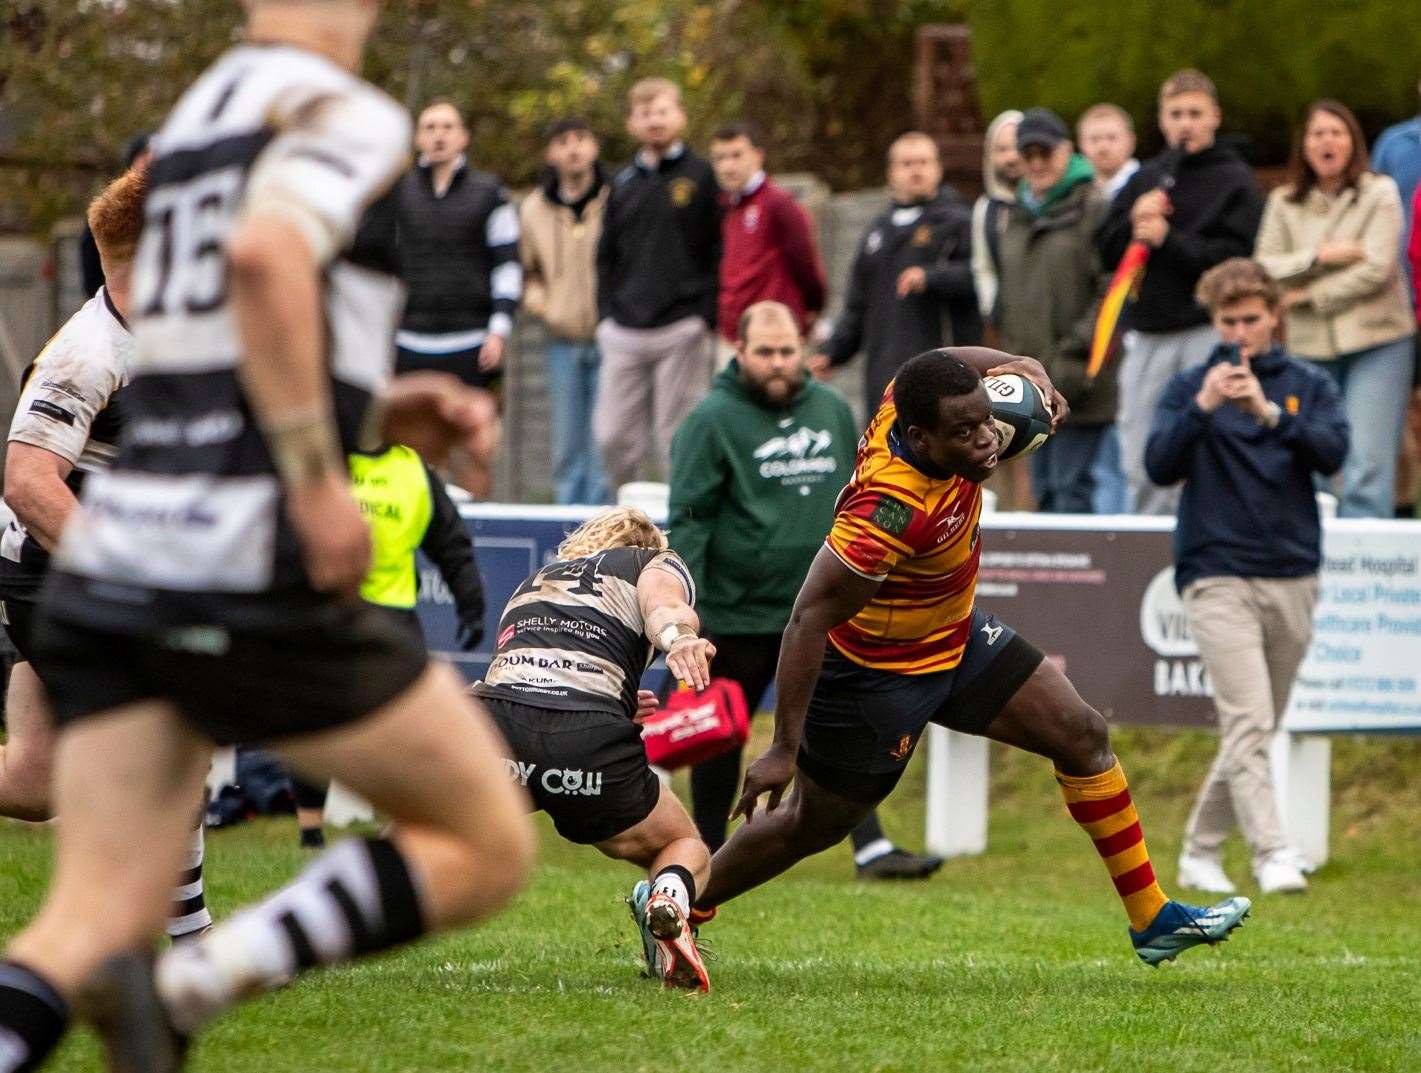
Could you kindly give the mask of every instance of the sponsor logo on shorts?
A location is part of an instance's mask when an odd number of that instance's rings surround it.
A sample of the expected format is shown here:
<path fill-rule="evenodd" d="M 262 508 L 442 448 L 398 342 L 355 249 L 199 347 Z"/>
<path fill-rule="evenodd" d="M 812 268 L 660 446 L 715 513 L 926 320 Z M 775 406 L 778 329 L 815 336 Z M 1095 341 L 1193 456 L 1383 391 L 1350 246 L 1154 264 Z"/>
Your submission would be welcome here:
<path fill-rule="evenodd" d="M 603 773 L 599 771 L 587 771 L 576 769 L 544 768 L 539 776 L 537 765 L 505 758 L 503 762 L 510 779 L 526 789 L 531 781 L 548 793 L 556 795 L 579 796 L 600 796 L 603 783 Z"/>
<path fill-rule="evenodd" d="M 981 631 L 987 638 L 987 643 L 989 647 L 995 644 L 997 640 L 1003 631 L 1004 627 L 999 625 L 995 626 L 988 624 L 984 624 Z"/>

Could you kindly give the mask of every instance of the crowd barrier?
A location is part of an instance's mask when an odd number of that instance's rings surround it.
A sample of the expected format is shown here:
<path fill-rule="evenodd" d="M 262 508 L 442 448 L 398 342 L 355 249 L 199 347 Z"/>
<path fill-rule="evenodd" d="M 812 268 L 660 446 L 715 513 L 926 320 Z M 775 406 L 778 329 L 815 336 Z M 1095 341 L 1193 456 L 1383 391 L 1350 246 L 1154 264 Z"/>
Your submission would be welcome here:
<path fill-rule="evenodd" d="M 979 603 L 1021 632 L 1067 671 L 1079 692 L 1116 724 L 1213 725 L 1210 686 L 1172 582 L 1171 518 L 984 513 Z M 1314 642 L 1302 668 L 1273 754 L 1281 805 L 1291 836 L 1315 865 L 1327 859 L 1330 745 L 1326 735 L 1341 732 L 1415 733 L 1421 725 L 1421 522 L 1329 520 L 1325 524 L 1325 558 Z M 419 613 L 431 650 L 451 661 L 471 680 L 481 676 L 491 658 L 500 610 L 524 577 L 550 559 L 563 535 L 596 509 L 470 503 L 460 508 L 475 540 L 488 606 L 484 640 L 473 653 L 458 650 L 452 597 L 432 567 L 422 562 Z M 928 736 L 927 847 L 951 856 L 984 851 L 987 837 L 987 748 L 984 740 L 933 727 Z M 659 685 L 663 669 L 648 672 Z"/>

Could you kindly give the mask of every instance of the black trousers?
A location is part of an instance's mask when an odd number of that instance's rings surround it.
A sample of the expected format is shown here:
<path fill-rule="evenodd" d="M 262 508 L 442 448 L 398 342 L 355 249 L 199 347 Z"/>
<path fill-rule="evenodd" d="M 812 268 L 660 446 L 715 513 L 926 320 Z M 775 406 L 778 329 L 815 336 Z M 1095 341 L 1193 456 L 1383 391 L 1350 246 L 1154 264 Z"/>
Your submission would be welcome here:
<path fill-rule="evenodd" d="M 739 787 L 743 749 L 736 748 L 693 767 L 690 775 L 693 819 L 702 838 L 713 852 L 726 841 L 729 815 Z M 752 717 L 774 678 L 782 639 L 781 634 L 717 635 L 707 633 L 717 650 L 712 667 L 713 676 L 734 680 L 741 686 Z M 856 851 L 884 836 L 876 812 L 871 812 L 850 834 Z"/>

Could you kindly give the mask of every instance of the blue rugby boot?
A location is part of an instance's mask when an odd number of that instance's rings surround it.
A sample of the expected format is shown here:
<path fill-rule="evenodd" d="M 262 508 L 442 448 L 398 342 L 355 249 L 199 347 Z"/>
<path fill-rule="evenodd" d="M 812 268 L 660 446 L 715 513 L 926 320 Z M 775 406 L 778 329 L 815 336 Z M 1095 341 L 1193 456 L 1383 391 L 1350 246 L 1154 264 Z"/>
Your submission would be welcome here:
<path fill-rule="evenodd" d="M 664 974 L 661 964 L 658 943 L 650 928 L 647 912 L 647 905 L 651 897 L 652 887 L 650 881 L 643 879 L 635 885 L 631 894 L 626 901 L 638 930 L 643 947 L 646 975 L 654 979 L 661 979 Z"/>
<path fill-rule="evenodd" d="M 1234 896 L 1207 907 L 1196 906 L 1170 900 L 1159 911 L 1148 927 L 1142 931 L 1129 930 L 1130 937 L 1137 954 L 1147 965 L 1156 966 L 1163 961 L 1172 961 L 1182 952 L 1198 945 L 1212 945 L 1226 941 L 1233 930 L 1240 926 L 1251 910 L 1251 901 L 1246 897 Z"/>

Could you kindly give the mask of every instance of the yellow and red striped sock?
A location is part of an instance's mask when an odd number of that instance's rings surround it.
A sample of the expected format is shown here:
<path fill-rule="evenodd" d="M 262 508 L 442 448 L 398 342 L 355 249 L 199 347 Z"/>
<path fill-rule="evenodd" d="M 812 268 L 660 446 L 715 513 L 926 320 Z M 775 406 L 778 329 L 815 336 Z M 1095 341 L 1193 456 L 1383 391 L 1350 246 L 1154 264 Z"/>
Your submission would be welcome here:
<path fill-rule="evenodd" d="M 1156 879 L 1139 821 L 1122 768 L 1118 761 L 1109 769 L 1093 776 L 1072 776 L 1055 771 L 1069 812 L 1093 840 L 1098 853 L 1104 861 L 1129 918 L 1131 928 L 1137 931 L 1145 930 L 1168 899 Z"/>

